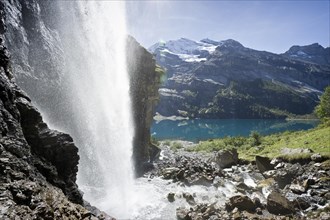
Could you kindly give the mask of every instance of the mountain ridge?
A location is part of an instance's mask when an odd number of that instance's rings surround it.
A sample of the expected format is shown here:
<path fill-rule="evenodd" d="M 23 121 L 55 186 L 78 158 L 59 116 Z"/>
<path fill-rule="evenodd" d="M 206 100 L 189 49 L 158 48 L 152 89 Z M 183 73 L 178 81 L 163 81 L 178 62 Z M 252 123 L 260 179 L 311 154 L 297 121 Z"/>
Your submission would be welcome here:
<path fill-rule="evenodd" d="M 321 51 L 324 55 L 328 55 L 328 65 L 330 65 L 330 47 L 324 47 L 318 43 L 316 42 L 311 44 L 305 45 L 295 45 L 291 46 L 288 50 L 283 53 L 277 53 L 264 50 L 259 50 L 251 48 L 245 47 L 246 48 L 262 52 L 268 52 L 273 54 L 289 56 L 294 57 L 299 57 L 299 56 L 303 57 L 307 55 L 308 57 L 310 51 L 311 55 L 315 55 L 315 51 L 320 53 L 320 50 L 324 50 L 322 51 Z M 152 53 L 155 53 L 156 49 L 160 46 L 165 46 L 169 43 L 173 44 L 174 43 L 179 43 L 183 41 L 195 43 L 193 44 L 200 44 L 202 43 L 211 45 L 216 46 L 222 46 L 220 45 L 231 43 L 244 47 L 240 42 L 233 39 L 229 39 L 223 40 L 218 41 L 207 38 L 204 38 L 198 41 L 188 39 L 188 38 L 183 37 L 176 40 L 161 41 L 154 44 L 149 47 L 148 46 L 148 51 Z M 175 52 L 169 51 L 173 53 Z"/>
<path fill-rule="evenodd" d="M 312 113 L 324 88 L 330 84 L 330 59 L 329 48 L 324 48 L 318 44 L 313 44 L 305 46 L 293 46 L 286 53 L 278 54 L 265 51 L 260 51 L 245 47 L 237 41 L 231 39 L 223 41 L 214 41 L 210 39 L 204 39 L 200 41 L 194 41 L 184 38 L 174 41 L 161 42 L 150 47 L 149 51 L 153 53 L 158 64 L 166 69 L 168 78 L 160 90 L 160 102 L 157 108 L 158 113 L 166 116 L 175 115 L 192 117 L 211 118 L 284 118 L 293 114 L 303 115 Z M 250 86 L 255 87 L 246 94 L 241 88 L 249 88 Z M 274 104 L 268 100 L 277 100 Z M 280 101 L 286 100 L 284 104 Z M 232 94 L 237 94 L 233 98 Z"/>

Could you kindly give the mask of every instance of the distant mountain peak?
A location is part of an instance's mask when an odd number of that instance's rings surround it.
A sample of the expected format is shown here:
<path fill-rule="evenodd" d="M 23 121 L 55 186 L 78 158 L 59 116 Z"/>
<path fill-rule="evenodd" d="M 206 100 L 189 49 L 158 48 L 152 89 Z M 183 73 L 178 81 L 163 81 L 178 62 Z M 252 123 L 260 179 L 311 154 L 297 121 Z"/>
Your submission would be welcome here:
<path fill-rule="evenodd" d="M 205 61 L 207 56 L 211 54 L 215 51 L 216 47 L 223 43 L 215 41 L 208 39 L 204 39 L 200 41 L 196 41 L 186 38 L 180 38 L 176 40 L 171 40 L 164 42 L 159 42 L 151 46 L 149 49 L 150 52 L 158 54 L 162 56 L 166 56 L 166 54 L 172 56 L 174 55 L 179 57 L 182 61 L 189 62 L 198 62 Z"/>
<path fill-rule="evenodd" d="M 317 43 L 313 43 L 313 44 L 302 46 L 295 45 L 291 47 L 290 48 L 286 53 L 293 54 L 298 52 L 299 51 L 303 51 L 303 52 L 311 54 L 311 55 L 316 53 L 318 54 L 324 50 L 325 48 L 319 44 Z"/>
<path fill-rule="evenodd" d="M 290 48 L 289 50 L 284 53 L 284 55 L 289 57 L 293 59 L 302 60 L 303 60 L 320 64 L 330 65 L 330 56 L 329 49 L 325 48 L 321 45 L 317 43 L 313 43 L 313 44 L 302 46 L 295 45 L 291 47 Z"/>
<path fill-rule="evenodd" d="M 286 117 L 288 111 L 293 114 L 306 114 L 312 112 L 318 101 L 318 97 L 325 86 L 329 85 L 330 67 L 329 48 L 325 49 L 318 44 L 291 47 L 287 54 L 275 54 L 270 52 L 256 50 L 245 47 L 238 41 L 231 39 L 217 41 L 207 38 L 197 41 L 182 38 L 165 42 L 160 46 L 153 46 L 156 62 L 166 69 L 167 77 L 160 91 L 160 102 L 156 110 L 162 115 L 177 115 L 201 118 L 269 118 Z"/>
<path fill-rule="evenodd" d="M 240 48 L 244 48 L 244 46 L 240 43 L 238 41 L 231 39 L 226 40 L 222 41 L 222 45 L 220 46 L 225 47 Z"/>
<path fill-rule="evenodd" d="M 148 49 L 151 53 L 158 54 L 164 57 L 164 56 L 179 57 L 178 62 L 182 61 L 187 62 L 199 62 L 206 61 L 208 56 L 214 54 L 215 50 L 219 51 L 236 52 L 244 50 L 251 50 L 245 47 L 239 42 L 233 39 L 230 39 L 218 41 L 207 38 L 202 39 L 199 41 L 192 40 L 184 37 L 175 40 L 161 41 L 153 45 Z M 278 54 L 280 55 L 288 57 L 291 59 L 302 60 L 323 65 L 330 65 L 330 48 L 325 48 L 317 42 L 312 44 L 303 46 L 293 45 L 288 51 L 283 54 Z"/>
<path fill-rule="evenodd" d="M 215 41 L 211 39 L 207 38 L 205 38 L 199 41 L 201 42 L 214 45 L 219 45 L 223 42 L 219 41 Z"/>

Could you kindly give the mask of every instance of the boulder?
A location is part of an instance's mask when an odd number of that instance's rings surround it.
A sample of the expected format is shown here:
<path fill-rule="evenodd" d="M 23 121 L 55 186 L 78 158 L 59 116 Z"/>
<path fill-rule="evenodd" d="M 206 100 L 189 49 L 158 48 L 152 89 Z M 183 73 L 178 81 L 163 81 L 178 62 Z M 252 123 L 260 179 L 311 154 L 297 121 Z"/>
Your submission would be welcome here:
<path fill-rule="evenodd" d="M 291 184 L 289 188 L 293 193 L 297 194 L 301 194 L 306 192 L 306 188 L 303 186 L 299 184 Z"/>
<path fill-rule="evenodd" d="M 260 172 L 262 173 L 269 170 L 273 170 L 274 169 L 274 165 L 271 164 L 271 160 L 269 158 L 260 156 L 256 156 L 255 161 L 256 161 L 256 165 Z"/>
<path fill-rule="evenodd" d="M 311 160 L 317 162 L 322 162 L 324 160 L 321 154 L 318 153 L 316 154 L 311 155 Z"/>
<path fill-rule="evenodd" d="M 289 215 L 294 213 L 295 212 L 293 204 L 285 197 L 279 193 L 274 191 L 272 192 L 271 192 L 267 198 L 267 210 L 271 213 L 277 215 Z"/>
<path fill-rule="evenodd" d="M 177 207 L 176 212 L 177 220 L 190 220 L 192 219 L 190 215 L 189 210 L 186 209 L 182 207 L 178 208 Z"/>
<path fill-rule="evenodd" d="M 175 178 L 176 174 L 180 171 L 180 169 L 176 167 L 168 167 L 170 168 L 166 168 L 162 170 L 162 174 L 164 179 L 171 179 Z"/>
<path fill-rule="evenodd" d="M 282 154 L 292 155 L 294 154 L 298 154 L 313 153 L 313 150 L 312 150 L 308 148 L 282 148 L 281 151 Z"/>
<path fill-rule="evenodd" d="M 227 168 L 237 164 L 239 160 L 238 159 L 238 154 L 236 149 L 232 149 L 230 150 L 223 150 L 218 152 L 211 158 L 210 158 L 209 162 L 213 162 L 218 166 L 221 168 Z"/>
<path fill-rule="evenodd" d="M 294 202 L 294 207 L 300 210 L 305 210 L 310 207 L 311 207 L 311 203 L 312 203 L 311 199 L 305 196 L 303 197 L 298 197 L 294 200 L 293 204 Z"/>
<path fill-rule="evenodd" d="M 245 211 L 254 212 L 256 208 L 256 206 L 252 200 L 247 196 L 239 195 L 231 197 L 229 203 L 226 203 L 226 209 L 228 210 L 232 210 L 235 208 L 236 208 L 241 211 Z"/>
<path fill-rule="evenodd" d="M 315 184 L 315 180 L 311 178 L 309 178 L 303 181 L 303 187 L 307 190 L 310 186 Z"/>
<path fill-rule="evenodd" d="M 209 176 L 204 175 L 202 174 L 203 175 L 198 175 L 198 176 L 194 178 L 190 178 L 186 179 L 187 186 L 188 185 L 201 185 L 208 186 L 212 185 L 213 181 L 213 178 Z"/>
<path fill-rule="evenodd" d="M 168 193 L 167 198 L 169 202 L 174 202 L 175 200 L 175 193 Z"/>
<path fill-rule="evenodd" d="M 279 187 L 279 188 L 283 189 L 286 185 L 291 184 L 295 177 L 302 175 L 304 171 L 302 167 L 299 163 L 295 163 L 297 164 L 286 164 L 286 167 L 282 168 L 279 169 L 274 172 L 273 177 L 277 183 Z"/>
<path fill-rule="evenodd" d="M 189 205 L 196 205 L 196 203 L 193 196 L 191 194 L 187 193 L 183 193 L 183 196 Z"/>

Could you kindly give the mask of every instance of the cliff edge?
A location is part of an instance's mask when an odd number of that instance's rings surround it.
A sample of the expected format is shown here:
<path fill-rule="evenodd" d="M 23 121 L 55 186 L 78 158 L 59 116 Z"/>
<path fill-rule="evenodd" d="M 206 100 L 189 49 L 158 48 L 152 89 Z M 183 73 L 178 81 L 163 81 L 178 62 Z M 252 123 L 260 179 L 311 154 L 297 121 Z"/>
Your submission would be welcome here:
<path fill-rule="evenodd" d="M 72 219 L 97 219 L 92 213 L 82 206 L 83 202 L 82 196 L 75 182 L 78 169 L 78 149 L 74 144 L 72 138 L 68 135 L 48 128 L 47 124 L 43 122 L 40 112 L 32 105 L 29 97 L 18 87 L 13 78 L 10 65 L 8 52 L 4 46 L 2 37 L 0 35 L 0 174 L 0 219 L 30 219 L 34 218 L 41 219 L 65 219 L 69 217 Z"/>

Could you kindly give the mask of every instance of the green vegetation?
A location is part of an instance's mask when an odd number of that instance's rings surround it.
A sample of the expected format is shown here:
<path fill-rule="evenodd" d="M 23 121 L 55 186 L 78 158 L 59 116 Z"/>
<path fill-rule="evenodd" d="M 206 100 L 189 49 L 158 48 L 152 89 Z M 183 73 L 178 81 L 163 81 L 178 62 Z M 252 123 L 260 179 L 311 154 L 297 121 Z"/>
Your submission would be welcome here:
<path fill-rule="evenodd" d="M 254 132 L 248 137 L 228 137 L 201 142 L 193 148 L 188 149 L 192 151 L 202 151 L 209 152 L 233 148 L 237 149 L 241 159 L 253 161 L 256 155 L 266 156 L 272 158 L 277 157 L 281 157 L 288 160 L 292 160 L 308 158 L 312 154 L 303 154 L 281 155 L 281 149 L 286 148 L 306 148 L 310 149 L 314 152 L 330 158 L 330 126 L 325 125 L 323 124 L 316 128 L 305 131 L 287 132 L 264 136 L 260 136 L 259 134 Z"/>
<path fill-rule="evenodd" d="M 237 148 L 237 149 L 241 148 L 246 145 L 249 141 L 248 142 L 248 138 L 237 136 L 239 137 L 228 137 L 230 136 L 219 139 L 211 139 L 207 141 L 203 141 L 199 143 L 199 144 L 192 148 L 187 149 L 187 150 L 192 151 L 201 151 L 210 152 L 227 149 Z"/>
<path fill-rule="evenodd" d="M 156 65 L 155 72 L 159 80 L 160 81 L 157 83 L 162 84 L 166 81 L 166 70 L 157 64 Z"/>
<path fill-rule="evenodd" d="M 314 98 L 309 96 L 301 96 L 301 94 L 289 88 L 283 83 L 257 79 L 259 80 L 237 82 L 231 81 L 228 87 L 222 87 L 214 94 L 207 93 L 207 91 L 191 90 L 192 93 L 197 94 L 197 96 L 187 95 L 185 101 L 191 106 L 197 106 L 196 116 L 203 118 L 231 118 L 235 117 L 240 118 L 288 118 L 310 118 L 314 108 L 317 104 Z M 192 112 L 195 108 L 188 108 L 184 111 Z M 202 96 L 204 101 L 200 101 Z M 188 94 L 187 91 L 184 92 Z"/>
<path fill-rule="evenodd" d="M 153 145 L 158 146 L 159 146 L 160 143 L 159 142 L 154 136 L 151 136 L 150 139 L 150 141 Z"/>
<path fill-rule="evenodd" d="M 259 146 L 261 143 L 261 136 L 258 132 L 254 131 L 252 131 L 250 135 L 250 136 L 252 140 L 252 146 Z"/>
<path fill-rule="evenodd" d="M 320 97 L 320 101 L 319 105 L 315 108 L 315 111 L 317 115 L 321 120 L 325 122 L 330 120 L 330 86 L 329 86 L 327 87 L 326 88 L 324 94 Z"/>
<path fill-rule="evenodd" d="M 178 141 L 164 140 L 162 141 L 162 145 L 164 145 L 170 147 L 170 149 L 176 152 L 179 149 L 183 148 L 183 146 L 182 142 Z"/>
<path fill-rule="evenodd" d="M 176 151 L 179 149 L 181 149 L 183 147 L 182 143 L 173 141 L 172 143 L 171 141 L 171 147 L 170 145 L 171 150 Z"/>

